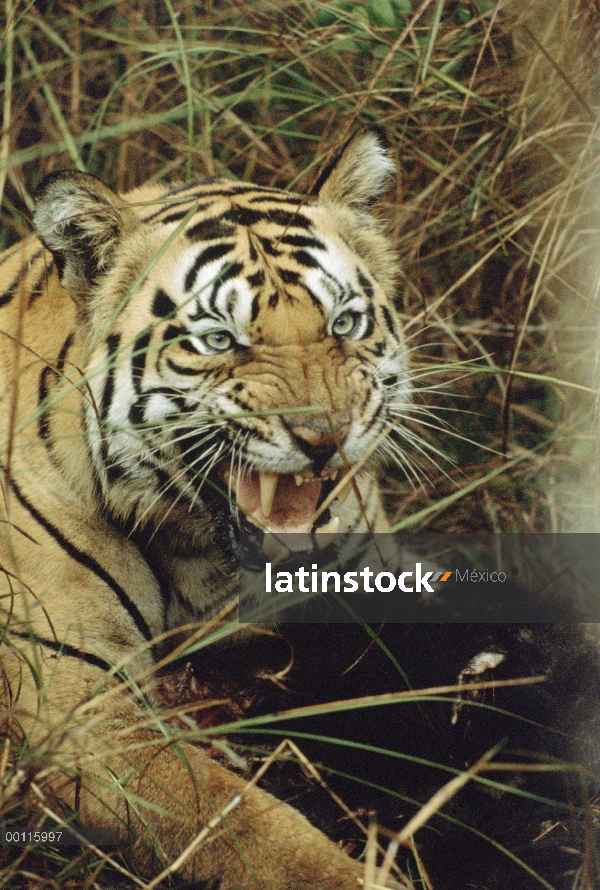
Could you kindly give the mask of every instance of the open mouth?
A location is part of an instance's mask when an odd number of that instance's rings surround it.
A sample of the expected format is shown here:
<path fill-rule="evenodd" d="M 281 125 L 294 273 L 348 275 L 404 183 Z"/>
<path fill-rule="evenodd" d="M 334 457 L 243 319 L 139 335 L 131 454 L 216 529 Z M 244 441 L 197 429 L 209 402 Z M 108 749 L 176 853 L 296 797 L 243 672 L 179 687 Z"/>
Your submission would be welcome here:
<path fill-rule="evenodd" d="M 314 532 L 321 534 L 335 534 L 339 526 L 339 518 L 331 513 L 329 506 L 344 502 L 352 488 L 351 478 L 344 485 L 344 479 L 351 470 L 326 469 L 319 477 L 310 472 L 294 474 L 278 474 L 254 471 L 247 473 L 230 472 L 229 467 L 221 465 L 218 474 L 227 491 L 235 500 L 247 523 L 272 535 L 291 534 L 298 536 L 309 536 Z M 335 488 L 336 494 L 334 500 L 330 497 Z"/>

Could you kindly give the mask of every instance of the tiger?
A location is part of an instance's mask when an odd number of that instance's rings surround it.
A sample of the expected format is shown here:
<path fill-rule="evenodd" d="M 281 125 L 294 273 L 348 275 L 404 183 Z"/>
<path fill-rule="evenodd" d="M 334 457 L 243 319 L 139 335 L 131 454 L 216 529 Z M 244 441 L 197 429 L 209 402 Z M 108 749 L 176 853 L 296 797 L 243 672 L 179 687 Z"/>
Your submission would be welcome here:
<path fill-rule="evenodd" d="M 379 457 L 392 449 L 411 404 L 409 355 L 397 295 L 398 261 L 389 229 L 374 209 L 396 173 L 396 164 L 382 134 L 366 129 L 353 135 L 326 166 L 308 195 L 221 178 L 143 186 L 121 196 L 93 176 L 77 171 L 50 172 L 35 191 L 34 234 L 0 256 L 0 384 L 3 498 L 0 543 L 0 585 L 4 634 L 0 677 L 5 716 L 47 760 L 47 784 L 67 812 L 77 811 L 82 825 L 125 827 L 122 851 L 133 868 L 150 877 L 174 862 L 182 879 L 212 890 L 352 890 L 362 884 L 363 866 L 340 849 L 293 807 L 271 796 L 197 745 L 171 739 L 160 720 L 154 677 L 173 655 L 234 609 L 238 590 L 237 539 L 241 529 L 251 529 L 266 549 L 277 534 L 293 532 L 313 541 L 319 533 L 387 530 L 376 470 Z"/>

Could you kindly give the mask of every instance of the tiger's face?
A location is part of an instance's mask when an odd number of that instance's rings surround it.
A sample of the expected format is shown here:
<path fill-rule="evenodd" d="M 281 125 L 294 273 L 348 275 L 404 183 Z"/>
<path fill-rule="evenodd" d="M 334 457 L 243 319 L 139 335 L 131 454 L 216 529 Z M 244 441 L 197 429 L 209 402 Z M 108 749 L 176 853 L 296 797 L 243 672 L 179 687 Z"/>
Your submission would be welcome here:
<path fill-rule="evenodd" d="M 86 420 L 92 458 L 106 498 L 115 513 L 145 521 L 159 521 L 174 510 L 228 512 L 234 521 L 275 533 L 337 530 L 345 498 L 408 406 L 410 389 L 406 347 L 393 299 L 394 262 L 388 242 L 366 207 L 380 192 L 393 166 L 375 135 L 367 132 L 349 143 L 312 198 L 222 180 L 131 193 L 125 202 L 83 174 L 58 174 L 41 185 L 36 221 L 38 232 L 55 257 L 65 286 L 78 302 L 89 345 L 88 373 L 92 394 Z"/>

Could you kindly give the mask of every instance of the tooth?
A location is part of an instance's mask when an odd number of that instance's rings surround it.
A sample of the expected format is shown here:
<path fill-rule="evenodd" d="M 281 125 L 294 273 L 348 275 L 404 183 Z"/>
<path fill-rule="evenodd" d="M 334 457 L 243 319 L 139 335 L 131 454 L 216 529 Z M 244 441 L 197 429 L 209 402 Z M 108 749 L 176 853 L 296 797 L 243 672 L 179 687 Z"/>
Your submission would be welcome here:
<path fill-rule="evenodd" d="M 294 476 L 296 484 L 298 487 L 302 485 L 304 483 L 304 479 L 302 475 L 300 474 L 295 474 Z"/>
<path fill-rule="evenodd" d="M 338 516 L 333 516 L 329 523 L 324 526 L 318 530 L 318 533 L 330 534 L 334 535 L 339 531 L 340 520 Z"/>
<path fill-rule="evenodd" d="M 262 512 L 267 519 L 270 516 L 278 482 L 278 475 L 270 473 L 259 473 L 260 497 Z"/>
<path fill-rule="evenodd" d="M 337 479 L 339 471 L 340 470 L 336 469 L 331 473 L 330 477 L 332 481 L 335 481 Z"/>
<path fill-rule="evenodd" d="M 338 531 L 340 522 L 339 517 L 335 516 L 325 525 L 318 529 L 315 533 L 315 542 L 318 549 L 323 550 L 332 543 L 335 538 Z"/>
<path fill-rule="evenodd" d="M 264 536 L 263 543 L 263 553 L 274 565 L 287 557 L 291 551 L 273 534 L 269 532 Z"/>

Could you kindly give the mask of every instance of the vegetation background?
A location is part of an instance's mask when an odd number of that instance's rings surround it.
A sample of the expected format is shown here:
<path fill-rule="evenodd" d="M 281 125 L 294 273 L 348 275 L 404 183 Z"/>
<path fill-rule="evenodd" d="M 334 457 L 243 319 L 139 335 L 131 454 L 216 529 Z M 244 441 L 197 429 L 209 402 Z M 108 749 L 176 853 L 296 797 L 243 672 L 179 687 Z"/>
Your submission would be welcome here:
<path fill-rule="evenodd" d="M 600 175 L 596 41 L 598 11 L 593 0 L 373 0 L 260 0 L 251 3 L 228 0 L 83 0 L 4 0 L 0 150 L 1 248 L 29 233 L 34 188 L 47 172 L 69 166 L 92 173 L 122 192 L 151 179 L 224 175 L 300 191 L 308 189 L 331 154 L 358 127 L 374 125 L 384 130 L 400 165 L 400 177 L 378 212 L 389 221 L 404 268 L 399 287 L 417 373 L 417 402 L 430 410 L 416 414 L 412 429 L 433 448 L 434 460 L 416 447 L 408 454 L 409 472 L 391 467 L 384 478 L 390 513 L 397 527 L 450 531 L 598 531 L 600 518 L 590 480 L 599 479 L 594 385 L 597 360 L 598 182 Z M 80 870 L 80 859 L 24 856 L 5 864 L 0 887 L 107 887 L 123 879 L 109 871 Z M 1 762 L 6 812 L 13 806 L 8 754 Z M 417 886 L 429 886 L 422 872 Z"/>

